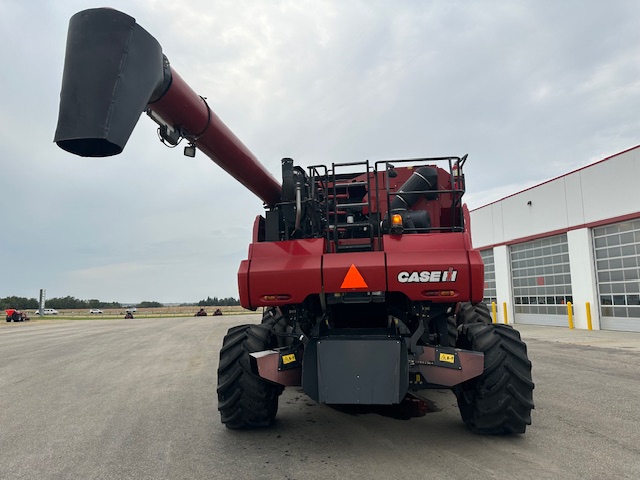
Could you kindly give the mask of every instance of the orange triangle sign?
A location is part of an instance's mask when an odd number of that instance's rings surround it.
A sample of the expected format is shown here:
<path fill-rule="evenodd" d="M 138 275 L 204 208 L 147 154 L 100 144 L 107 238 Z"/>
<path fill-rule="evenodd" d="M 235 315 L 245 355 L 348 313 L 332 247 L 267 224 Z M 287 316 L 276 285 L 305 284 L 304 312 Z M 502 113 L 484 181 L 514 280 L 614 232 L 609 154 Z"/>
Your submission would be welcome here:
<path fill-rule="evenodd" d="M 353 263 L 345 276 L 342 284 L 340 288 L 342 289 L 349 288 L 368 288 L 368 286 L 364 279 Z"/>

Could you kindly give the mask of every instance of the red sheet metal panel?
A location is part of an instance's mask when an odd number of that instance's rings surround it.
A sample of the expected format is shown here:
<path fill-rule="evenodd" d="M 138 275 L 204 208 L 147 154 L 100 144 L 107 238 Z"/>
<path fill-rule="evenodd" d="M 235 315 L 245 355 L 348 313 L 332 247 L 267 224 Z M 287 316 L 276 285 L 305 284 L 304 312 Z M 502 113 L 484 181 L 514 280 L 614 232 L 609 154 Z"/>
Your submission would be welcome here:
<path fill-rule="evenodd" d="M 323 260 L 324 293 L 378 291 L 386 291 L 387 287 L 385 272 L 385 257 L 384 252 L 356 252 L 350 253 L 325 254 Z M 363 284 L 357 281 L 359 277 L 355 276 L 352 265 L 365 283 Z"/>
<path fill-rule="evenodd" d="M 470 271 L 468 263 L 468 252 L 465 247 L 463 233 L 439 233 L 432 234 L 390 235 L 384 237 L 384 245 L 387 258 L 387 275 L 388 291 L 404 292 L 411 300 L 428 300 L 436 302 L 447 302 L 468 301 L 470 297 Z"/>
<path fill-rule="evenodd" d="M 322 292 L 321 264 L 324 247 L 324 239 L 310 239 L 290 241 L 256 243 L 251 246 L 247 278 L 247 286 L 249 302 L 252 307 L 267 306 L 301 303 L 309 294 Z M 244 273 L 239 271 L 239 280 Z"/>

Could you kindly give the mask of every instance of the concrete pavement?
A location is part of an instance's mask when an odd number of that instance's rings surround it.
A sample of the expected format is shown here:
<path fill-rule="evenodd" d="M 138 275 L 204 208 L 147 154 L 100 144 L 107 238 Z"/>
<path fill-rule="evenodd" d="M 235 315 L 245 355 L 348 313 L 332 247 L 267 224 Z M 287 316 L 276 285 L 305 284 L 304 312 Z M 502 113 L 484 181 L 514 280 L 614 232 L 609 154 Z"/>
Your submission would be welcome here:
<path fill-rule="evenodd" d="M 603 330 L 596 330 L 570 329 L 567 327 L 559 327 L 516 324 L 512 326 L 520 332 L 524 341 L 531 340 L 537 340 L 593 347 L 619 349 L 634 352 L 640 352 L 640 333 Z"/>

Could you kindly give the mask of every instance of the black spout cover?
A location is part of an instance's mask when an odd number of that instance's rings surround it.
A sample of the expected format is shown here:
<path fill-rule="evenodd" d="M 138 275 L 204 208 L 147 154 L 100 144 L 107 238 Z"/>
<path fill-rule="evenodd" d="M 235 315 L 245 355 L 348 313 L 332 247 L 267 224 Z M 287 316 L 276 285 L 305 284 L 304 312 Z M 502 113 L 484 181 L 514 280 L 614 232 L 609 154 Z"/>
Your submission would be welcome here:
<path fill-rule="evenodd" d="M 105 8 L 81 11 L 71 18 L 68 33 L 58 121 L 54 140 L 61 148 L 77 155 L 88 157 L 100 157 L 118 154 L 122 151 L 142 113 L 157 89 L 162 88 L 164 77 L 163 58 L 161 46 L 152 36 L 136 23 L 135 19 L 119 11 Z"/>

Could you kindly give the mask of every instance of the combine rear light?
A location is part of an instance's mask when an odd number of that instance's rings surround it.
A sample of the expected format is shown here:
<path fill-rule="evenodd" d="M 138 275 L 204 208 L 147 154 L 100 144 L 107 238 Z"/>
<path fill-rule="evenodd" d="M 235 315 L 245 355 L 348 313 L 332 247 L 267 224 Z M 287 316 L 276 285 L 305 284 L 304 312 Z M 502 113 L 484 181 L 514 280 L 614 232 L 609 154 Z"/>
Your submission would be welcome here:
<path fill-rule="evenodd" d="M 293 297 L 292 296 L 288 294 L 278 294 L 274 295 L 262 295 L 261 300 L 268 302 L 282 301 L 289 300 Z"/>
<path fill-rule="evenodd" d="M 399 214 L 393 214 L 391 217 L 391 233 L 394 234 L 402 234 L 403 232 L 403 219 L 401 215 Z"/>
<path fill-rule="evenodd" d="M 441 296 L 448 297 L 452 297 L 457 295 L 457 292 L 452 290 L 444 290 L 440 291 L 423 291 L 421 292 L 423 296 L 430 297 L 436 297 Z"/>

